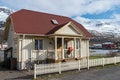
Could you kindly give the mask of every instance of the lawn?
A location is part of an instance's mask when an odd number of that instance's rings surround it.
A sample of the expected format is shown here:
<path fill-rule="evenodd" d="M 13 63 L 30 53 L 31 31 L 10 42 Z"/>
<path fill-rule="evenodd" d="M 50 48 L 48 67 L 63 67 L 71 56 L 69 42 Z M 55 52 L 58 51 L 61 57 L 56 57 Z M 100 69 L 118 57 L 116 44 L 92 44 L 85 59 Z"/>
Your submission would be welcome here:
<path fill-rule="evenodd" d="M 95 56 L 91 56 L 88 58 L 93 59 L 104 58 L 106 56 L 101 56 L 97 55 Z"/>

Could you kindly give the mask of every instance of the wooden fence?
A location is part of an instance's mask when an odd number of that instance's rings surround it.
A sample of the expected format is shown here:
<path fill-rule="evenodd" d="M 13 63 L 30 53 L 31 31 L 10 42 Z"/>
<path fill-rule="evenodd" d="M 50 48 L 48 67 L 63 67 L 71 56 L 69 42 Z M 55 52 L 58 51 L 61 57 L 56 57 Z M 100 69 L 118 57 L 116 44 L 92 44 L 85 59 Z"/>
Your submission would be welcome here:
<path fill-rule="evenodd" d="M 119 62 L 120 62 L 120 57 L 112 57 L 110 58 L 106 58 L 92 59 L 88 60 L 86 59 L 75 61 L 70 62 L 66 62 L 60 63 L 62 62 L 57 63 L 47 64 L 40 64 L 38 65 L 34 64 L 34 77 L 36 80 L 36 75 L 44 74 L 51 73 L 59 72 L 60 75 L 62 71 L 72 70 L 77 69 L 79 70 L 83 68 L 88 68 L 89 70 L 89 67 L 100 66 L 100 65 L 103 66 L 107 64 L 115 64 Z"/>

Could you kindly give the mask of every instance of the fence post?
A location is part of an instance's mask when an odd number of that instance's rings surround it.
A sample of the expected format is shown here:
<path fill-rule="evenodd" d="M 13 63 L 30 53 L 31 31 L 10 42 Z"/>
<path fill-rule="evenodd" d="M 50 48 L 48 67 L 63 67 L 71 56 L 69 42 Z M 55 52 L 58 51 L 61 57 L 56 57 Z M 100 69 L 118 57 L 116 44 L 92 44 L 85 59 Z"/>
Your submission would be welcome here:
<path fill-rule="evenodd" d="M 104 68 L 105 61 L 104 57 L 103 59 L 102 57 L 102 64 Z"/>
<path fill-rule="evenodd" d="M 34 79 L 36 79 L 36 64 L 34 64 Z"/>
<path fill-rule="evenodd" d="M 116 57 L 114 57 L 114 63 L 116 66 Z"/>
<path fill-rule="evenodd" d="M 80 60 L 78 60 L 78 69 L 80 72 Z"/>
<path fill-rule="evenodd" d="M 61 62 L 59 62 L 59 74 L 61 74 Z"/>

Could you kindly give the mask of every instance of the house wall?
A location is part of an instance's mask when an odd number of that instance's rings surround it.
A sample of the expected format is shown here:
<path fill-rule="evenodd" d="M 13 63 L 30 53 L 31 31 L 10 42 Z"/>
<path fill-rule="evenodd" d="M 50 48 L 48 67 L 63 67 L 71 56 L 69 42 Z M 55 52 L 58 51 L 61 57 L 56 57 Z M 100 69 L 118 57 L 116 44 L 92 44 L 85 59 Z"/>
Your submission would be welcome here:
<path fill-rule="evenodd" d="M 13 45 L 14 37 L 14 31 L 12 23 L 10 26 L 8 37 L 8 48 L 13 47 L 14 43 Z"/>
<path fill-rule="evenodd" d="M 31 58 L 34 60 L 36 59 L 39 60 L 43 60 L 47 58 L 48 57 L 48 53 L 46 53 L 50 51 L 49 50 L 53 51 L 53 53 L 54 54 L 54 42 L 53 38 L 49 38 L 45 37 L 44 38 L 40 37 L 35 38 L 37 37 L 29 37 L 25 36 L 24 40 L 23 37 L 20 37 L 19 40 L 19 51 L 18 49 L 19 53 L 18 56 L 19 54 L 18 63 L 20 69 L 21 65 L 22 65 L 23 70 L 25 66 L 27 59 L 28 61 L 30 57 Z M 79 53 L 81 57 L 87 57 L 89 51 L 88 47 L 89 49 L 88 43 L 90 42 L 87 40 L 83 40 L 85 39 L 81 40 L 81 54 L 78 52 L 76 52 L 76 55 L 79 56 Z M 35 42 L 33 41 L 36 39 L 43 39 L 43 43 L 44 47 L 43 45 L 43 50 L 34 50 L 35 46 Z M 74 47 L 74 40 L 72 40 L 67 44 L 70 46 Z M 55 57 L 55 55 L 53 55 L 54 57 L 51 58 L 55 59 Z M 74 52 L 73 50 L 73 54 L 74 56 Z M 77 51 L 79 51 L 78 49 Z M 52 54 L 51 52 L 50 54 Z"/>
<path fill-rule="evenodd" d="M 89 40 L 86 40 L 82 39 L 81 42 L 81 57 L 87 57 L 89 53 Z"/>
<path fill-rule="evenodd" d="M 50 49 L 54 49 L 52 48 L 54 47 L 49 45 L 48 43 L 52 40 L 50 40 L 46 38 L 36 37 L 32 37 L 24 36 L 23 38 L 23 36 L 19 38 L 18 42 L 19 46 L 18 51 L 19 55 L 18 53 L 19 56 L 18 61 L 18 68 L 24 69 L 25 65 L 28 60 L 45 60 L 47 57 L 47 52 L 48 46 L 51 46 L 48 48 Z M 35 39 L 43 39 L 43 50 L 35 50 Z"/>
<path fill-rule="evenodd" d="M 18 39 L 14 32 L 14 29 L 12 24 L 10 24 L 10 27 L 8 37 L 8 48 L 12 47 L 12 57 L 14 58 L 18 58 L 18 54 L 15 53 L 18 53 L 17 46 L 18 46 L 17 41 Z"/>
<path fill-rule="evenodd" d="M 77 35 L 78 33 L 70 26 L 66 26 L 64 27 L 57 32 L 57 33 L 62 34 L 68 34 L 71 35 L 69 34 L 73 35 Z"/>

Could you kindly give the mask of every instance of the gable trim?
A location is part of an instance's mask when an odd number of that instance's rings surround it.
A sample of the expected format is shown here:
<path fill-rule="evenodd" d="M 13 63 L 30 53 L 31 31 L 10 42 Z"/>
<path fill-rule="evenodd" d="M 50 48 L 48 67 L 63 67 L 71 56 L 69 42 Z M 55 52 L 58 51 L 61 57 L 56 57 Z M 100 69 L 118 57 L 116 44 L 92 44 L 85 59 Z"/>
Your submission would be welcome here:
<path fill-rule="evenodd" d="M 69 26 L 72 27 L 76 31 L 76 33 L 78 33 L 79 36 L 83 36 L 83 32 L 79 30 L 79 28 L 75 25 L 71 21 L 69 22 L 65 25 L 61 27 L 61 28 L 56 31 L 56 32 L 54 32 L 54 34 L 59 34 L 59 33 L 63 29 Z M 69 34 L 65 34 L 65 35 L 69 35 Z M 71 34 L 70 35 L 71 35 Z M 74 35 L 74 34 L 73 35 Z"/>

